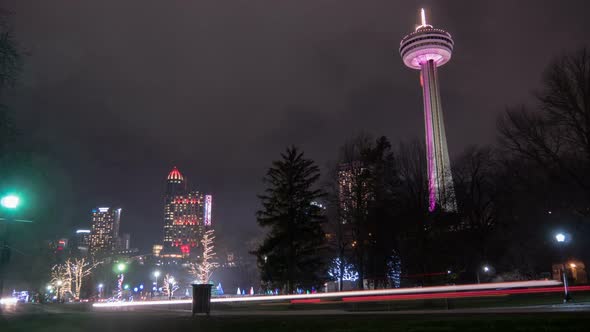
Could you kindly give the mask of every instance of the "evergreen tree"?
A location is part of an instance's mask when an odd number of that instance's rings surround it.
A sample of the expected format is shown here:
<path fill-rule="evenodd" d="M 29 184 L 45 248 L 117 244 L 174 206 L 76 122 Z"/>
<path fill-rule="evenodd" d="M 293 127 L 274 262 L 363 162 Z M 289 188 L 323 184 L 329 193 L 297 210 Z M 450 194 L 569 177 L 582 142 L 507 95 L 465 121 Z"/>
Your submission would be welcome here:
<path fill-rule="evenodd" d="M 260 226 L 270 229 L 265 239 L 255 252 L 263 281 L 284 288 L 288 294 L 298 287 L 318 286 L 325 271 L 325 265 L 323 252 L 325 247 L 325 237 L 322 227 L 325 218 L 321 207 L 316 202 L 324 196 L 323 191 L 315 188 L 320 177 L 319 169 L 312 160 L 304 158 L 303 152 L 299 151 L 296 147 L 290 147 L 281 155 L 282 159 L 273 162 L 263 181 L 269 186 L 263 195 L 258 195 L 262 203 L 262 209 L 257 212 L 257 220 Z"/>

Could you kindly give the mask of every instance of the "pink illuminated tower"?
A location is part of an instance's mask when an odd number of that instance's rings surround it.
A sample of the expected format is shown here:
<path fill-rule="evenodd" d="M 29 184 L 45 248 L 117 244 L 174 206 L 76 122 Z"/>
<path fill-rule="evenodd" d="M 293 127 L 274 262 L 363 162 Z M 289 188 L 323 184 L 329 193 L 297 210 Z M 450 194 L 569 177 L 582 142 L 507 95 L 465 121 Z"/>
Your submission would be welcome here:
<path fill-rule="evenodd" d="M 433 211 L 438 207 L 445 211 L 452 212 L 457 210 L 446 138 L 437 75 L 437 68 L 445 64 L 451 59 L 454 43 L 450 34 L 443 30 L 434 28 L 426 23 L 424 9 L 421 9 L 421 23 L 416 30 L 402 39 L 399 51 L 405 65 L 413 69 L 420 70 L 420 81 L 422 86 L 425 121 L 426 143 L 428 177 L 429 197 L 429 211 Z"/>

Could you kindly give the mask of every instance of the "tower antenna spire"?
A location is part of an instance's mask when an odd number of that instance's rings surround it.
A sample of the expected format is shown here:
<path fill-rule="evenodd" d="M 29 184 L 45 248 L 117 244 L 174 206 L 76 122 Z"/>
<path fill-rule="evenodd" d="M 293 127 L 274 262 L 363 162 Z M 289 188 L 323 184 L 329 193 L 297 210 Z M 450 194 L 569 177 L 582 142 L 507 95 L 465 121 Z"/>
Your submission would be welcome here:
<path fill-rule="evenodd" d="M 425 26 L 427 25 L 426 23 L 426 19 L 425 12 L 424 8 L 421 8 L 421 26 Z"/>

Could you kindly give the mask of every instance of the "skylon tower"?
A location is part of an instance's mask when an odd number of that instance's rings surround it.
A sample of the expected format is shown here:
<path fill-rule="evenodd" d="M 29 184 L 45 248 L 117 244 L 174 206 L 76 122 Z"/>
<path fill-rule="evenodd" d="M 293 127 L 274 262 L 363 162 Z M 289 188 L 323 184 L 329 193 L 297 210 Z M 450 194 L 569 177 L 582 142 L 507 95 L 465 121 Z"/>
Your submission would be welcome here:
<path fill-rule="evenodd" d="M 424 9 L 421 9 L 421 23 L 416 30 L 403 38 L 400 44 L 399 51 L 405 65 L 410 68 L 420 70 L 420 82 L 422 86 L 425 122 L 429 201 L 429 208 L 431 212 L 438 208 L 450 212 L 457 211 L 456 202 L 445 132 L 437 75 L 437 68 L 445 64 L 451 59 L 454 43 L 450 34 L 442 29 L 438 29 L 426 23 Z"/>

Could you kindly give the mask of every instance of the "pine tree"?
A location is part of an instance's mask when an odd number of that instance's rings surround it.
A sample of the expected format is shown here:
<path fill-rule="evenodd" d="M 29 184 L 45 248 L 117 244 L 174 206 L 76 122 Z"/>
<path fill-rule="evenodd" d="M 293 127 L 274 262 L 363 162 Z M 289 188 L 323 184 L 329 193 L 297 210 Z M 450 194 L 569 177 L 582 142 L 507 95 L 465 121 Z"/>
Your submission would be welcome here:
<path fill-rule="evenodd" d="M 290 147 L 281 155 L 282 159 L 272 163 L 272 167 L 268 170 L 264 181 L 268 186 L 264 194 L 259 196 L 263 209 L 257 212 L 257 220 L 260 226 L 270 229 L 267 236 L 261 245 L 255 252 L 261 272 L 261 279 L 266 282 L 285 289 L 288 294 L 299 286 L 306 287 L 317 286 L 320 282 L 325 269 L 324 257 L 325 237 L 322 227 L 324 220 L 322 208 L 315 203 L 324 196 L 323 190 L 314 188 L 320 177 L 319 169 L 312 160 L 305 159 L 303 153 L 294 147 Z"/>

